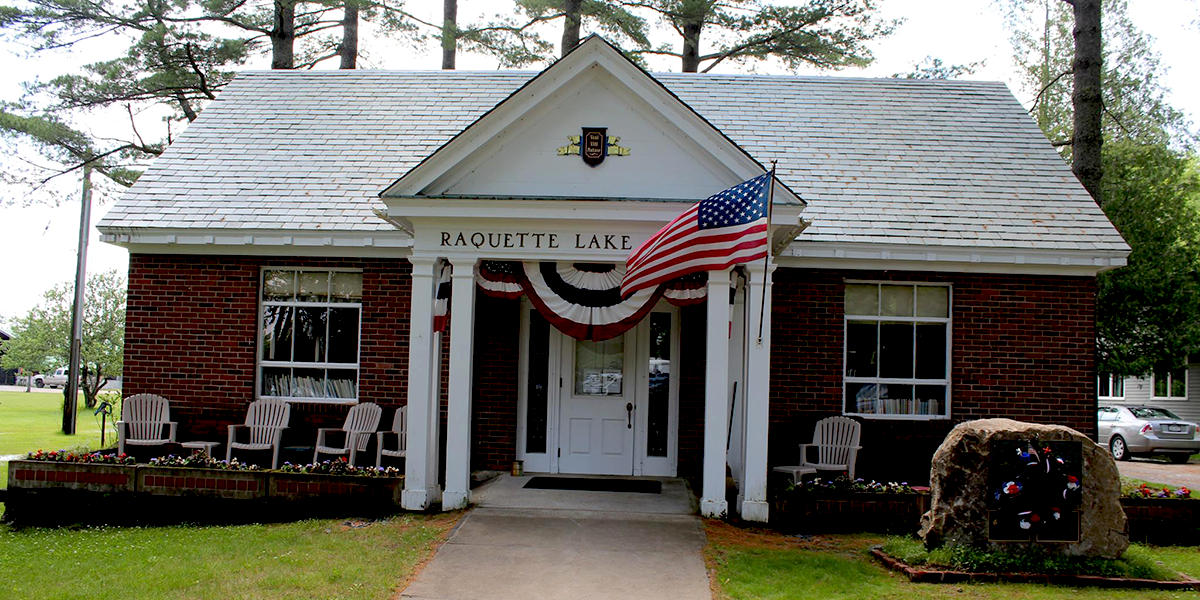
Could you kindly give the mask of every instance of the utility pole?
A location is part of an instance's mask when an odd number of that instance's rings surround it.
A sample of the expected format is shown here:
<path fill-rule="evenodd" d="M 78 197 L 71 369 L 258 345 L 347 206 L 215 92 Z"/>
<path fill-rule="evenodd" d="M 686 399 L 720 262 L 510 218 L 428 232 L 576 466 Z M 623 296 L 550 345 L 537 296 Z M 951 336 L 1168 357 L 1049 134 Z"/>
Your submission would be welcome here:
<path fill-rule="evenodd" d="M 90 181 L 91 171 L 90 165 L 84 165 L 81 204 L 81 216 L 75 284 L 75 296 L 73 305 L 68 379 L 64 387 L 64 397 L 62 429 L 64 434 L 73 435 L 76 430 L 77 397 L 81 357 L 82 323 L 84 312 L 84 298 L 86 283 L 86 257 L 90 227 L 91 185 Z"/>

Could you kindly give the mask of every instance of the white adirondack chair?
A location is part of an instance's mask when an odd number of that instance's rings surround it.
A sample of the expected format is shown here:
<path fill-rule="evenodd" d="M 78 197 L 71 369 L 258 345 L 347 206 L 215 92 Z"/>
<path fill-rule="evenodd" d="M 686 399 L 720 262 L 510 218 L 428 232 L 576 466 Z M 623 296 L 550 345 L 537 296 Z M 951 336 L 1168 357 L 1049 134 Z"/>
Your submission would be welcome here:
<path fill-rule="evenodd" d="M 822 419 L 816 423 L 812 443 L 799 444 L 800 458 L 800 465 L 775 467 L 772 471 L 790 473 L 798 484 L 802 475 L 816 473 L 820 471 L 844 471 L 851 479 L 855 479 L 855 466 L 857 452 L 860 448 L 861 424 L 849 417 L 835 416 Z M 816 448 L 816 461 L 810 461 L 810 448 Z"/>
<path fill-rule="evenodd" d="M 233 449 L 254 450 L 264 450 L 273 449 L 272 468 L 277 468 L 282 434 L 287 427 L 290 415 L 290 405 L 286 402 L 278 400 L 258 400 L 250 404 L 244 425 L 228 425 L 227 461 L 232 460 Z M 247 441 L 242 442 L 238 441 L 238 433 L 243 429 L 248 431 Z"/>
<path fill-rule="evenodd" d="M 175 442 L 177 423 L 170 420 L 169 401 L 164 397 L 152 394 L 137 394 L 124 399 L 122 407 L 122 419 L 116 423 L 118 435 L 118 452 L 124 455 L 126 445 L 152 446 Z"/>
<path fill-rule="evenodd" d="M 402 458 L 406 458 L 406 449 L 407 405 L 396 409 L 391 429 L 387 431 L 377 432 L 377 455 L 376 466 L 382 466 L 381 460 L 383 456 Z M 396 442 L 394 448 L 385 448 L 387 439 L 395 435 Z"/>
<path fill-rule="evenodd" d="M 353 465 L 358 451 L 365 451 L 370 439 L 371 434 L 376 433 L 383 409 L 373 403 L 361 403 L 352 407 L 348 412 L 344 425 L 340 428 L 319 428 L 317 438 L 313 462 L 318 462 L 320 454 L 348 455 L 349 463 Z M 327 439 L 328 435 L 334 432 L 342 432 L 342 446 L 328 444 Z"/>

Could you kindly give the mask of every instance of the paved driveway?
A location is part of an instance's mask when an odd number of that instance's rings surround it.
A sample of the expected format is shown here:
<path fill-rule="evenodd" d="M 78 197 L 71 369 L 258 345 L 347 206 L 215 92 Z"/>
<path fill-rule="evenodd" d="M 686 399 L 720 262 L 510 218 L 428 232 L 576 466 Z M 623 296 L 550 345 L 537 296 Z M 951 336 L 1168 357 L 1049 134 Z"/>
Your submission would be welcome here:
<path fill-rule="evenodd" d="M 1129 461 L 1118 461 L 1117 466 L 1122 476 L 1158 483 L 1170 484 L 1177 486 L 1185 486 L 1193 490 L 1200 490 L 1200 464 L 1190 463 L 1179 465 L 1166 463 L 1160 460 L 1144 459 L 1135 458 Z"/>

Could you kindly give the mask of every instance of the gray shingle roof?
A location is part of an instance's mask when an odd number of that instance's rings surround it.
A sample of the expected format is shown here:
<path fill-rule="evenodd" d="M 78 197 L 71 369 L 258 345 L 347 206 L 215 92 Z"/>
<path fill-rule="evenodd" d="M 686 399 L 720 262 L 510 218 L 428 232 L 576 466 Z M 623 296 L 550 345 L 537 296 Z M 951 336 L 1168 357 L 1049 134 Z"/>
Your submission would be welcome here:
<path fill-rule="evenodd" d="M 777 159 L 779 178 L 810 203 L 803 216 L 814 223 L 801 237 L 806 242 L 848 242 L 1124 252 L 1128 247 L 1006 87 L 1002 83 L 825 77 L 656 74 L 657 79 L 762 163 Z M 100 228 L 208 228 L 337 231 L 395 231 L 370 211 L 383 206 L 376 194 L 531 78 L 533 73 L 499 72 L 270 71 L 241 73 L 103 219 Z"/>

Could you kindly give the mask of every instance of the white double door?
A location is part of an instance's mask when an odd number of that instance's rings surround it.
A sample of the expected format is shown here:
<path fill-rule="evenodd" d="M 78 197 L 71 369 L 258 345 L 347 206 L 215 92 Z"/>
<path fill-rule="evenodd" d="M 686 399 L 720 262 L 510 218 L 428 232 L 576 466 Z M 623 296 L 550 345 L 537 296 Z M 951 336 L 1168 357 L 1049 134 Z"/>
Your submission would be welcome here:
<path fill-rule="evenodd" d="M 574 339 L 549 326 L 547 417 L 548 471 L 573 474 L 674 476 L 676 472 L 676 451 L 678 400 L 678 311 L 664 303 L 635 327 L 617 338 L 599 342 Z M 526 465 L 535 469 L 541 461 L 527 454 Z"/>

